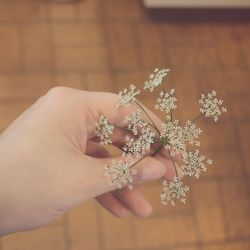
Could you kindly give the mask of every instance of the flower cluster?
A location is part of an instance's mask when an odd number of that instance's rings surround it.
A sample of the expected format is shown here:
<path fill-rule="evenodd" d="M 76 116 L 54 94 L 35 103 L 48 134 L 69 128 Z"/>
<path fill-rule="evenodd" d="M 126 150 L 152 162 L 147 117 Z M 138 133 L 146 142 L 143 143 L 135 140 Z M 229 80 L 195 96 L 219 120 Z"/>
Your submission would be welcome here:
<path fill-rule="evenodd" d="M 140 91 L 141 90 L 137 90 L 135 85 L 131 84 L 129 88 L 130 89 L 124 89 L 123 91 L 119 92 L 119 100 L 118 107 L 125 106 L 125 107 L 130 105 L 136 100 L 136 96 L 139 95 Z"/>
<path fill-rule="evenodd" d="M 204 173 L 207 169 L 207 167 L 204 162 L 205 160 L 205 156 L 201 155 L 198 149 L 196 149 L 195 152 L 185 152 L 183 159 L 182 169 L 184 174 L 190 176 L 194 176 L 197 178 L 199 178 L 203 170 Z M 210 165 L 212 164 L 212 160 L 209 159 L 205 162 Z"/>
<path fill-rule="evenodd" d="M 151 145 L 152 144 L 154 143 L 155 133 L 150 127 L 143 127 L 141 131 L 141 135 L 137 138 L 130 138 L 128 135 L 125 139 L 126 144 L 125 145 L 123 148 L 124 152 L 123 155 L 129 158 L 137 158 L 142 157 L 147 153 L 150 151 Z"/>
<path fill-rule="evenodd" d="M 150 93 L 151 92 L 157 87 L 160 86 L 163 82 L 163 80 L 167 75 L 170 70 L 168 69 L 164 69 L 160 70 L 156 68 L 154 71 L 154 73 L 150 74 L 149 79 L 150 80 L 145 81 L 144 84 L 144 90 L 149 89 Z"/>
<path fill-rule="evenodd" d="M 108 164 L 104 165 L 105 173 L 105 175 L 111 178 L 111 180 L 110 184 L 113 185 L 117 186 L 117 188 L 121 188 L 126 185 L 127 185 L 130 190 L 131 188 L 132 190 L 133 186 L 132 184 L 134 179 L 133 176 L 137 172 L 135 169 L 131 168 L 131 162 L 128 162 L 120 160 L 114 160 L 110 163 L 112 164 Z"/>
<path fill-rule="evenodd" d="M 126 123 L 128 128 L 134 135 L 138 135 L 140 129 L 144 128 L 148 126 L 147 122 L 144 121 L 140 110 L 138 109 L 135 111 L 130 115 L 125 118 L 125 125 Z"/>
<path fill-rule="evenodd" d="M 177 200 L 180 200 L 180 202 L 185 203 L 186 203 L 186 192 L 189 191 L 189 187 L 185 186 L 184 185 L 182 181 L 181 181 L 176 177 L 171 181 L 169 182 L 166 180 L 163 181 L 163 190 L 160 196 L 161 200 L 163 205 L 166 205 L 170 203 L 174 206 L 176 205 Z"/>
<path fill-rule="evenodd" d="M 183 130 L 181 126 L 179 126 L 179 122 L 180 121 L 176 120 L 172 122 L 171 121 L 166 124 L 163 124 L 162 126 L 162 130 L 160 134 L 160 137 L 166 149 L 170 151 L 170 155 L 173 156 L 179 153 L 180 152 L 185 151 L 185 139 L 183 135 Z"/>
<path fill-rule="evenodd" d="M 185 125 L 183 129 L 184 137 L 185 141 L 186 141 L 192 145 L 200 146 L 200 142 L 198 140 L 199 136 L 202 132 L 203 131 L 199 128 L 197 128 L 196 124 L 195 124 L 188 120 Z"/>
<path fill-rule="evenodd" d="M 112 124 L 110 124 L 108 120 L 102 114 L 99 120 L 96 124 L 96 134 L 99 138 L 100 140 L 100 144 L 106 145 L 107 144 L 111 144 L 112 142 L 111 138 L 114 127 Z"/>
<path fill-rule="evenodd" d="M 186 193 L 190 190 L 180 179 L 178 174 L 181 170 L 185 176 L 192 176 L 198 179 L 201 174 L 207 170 L 207 166 L 212 164 L 212 161 L 206 158 L 199 150 L 200 144 L 199 137 L 202 131 L 197 125 L 197 121 L 202 118 L 211 117 L 217 122 L 222 113 L 226 112 L 226 108 L 222 107 L 223 101 L 217 98 L 215 90 L 206 95 L 202 94 L 199 101 L 200 107 L 200 113 L 192 119 L 183 123 L 178 120 L 173 120 L 172 111 L 177 108 L 174 88 L 166 92 L 162 86 L 164 78 L 168 75 L 169 69 L 156 69 L 144 83 L 144 90 L 154 91 L 157 87 L 161 86 L 159 96 L 156 102 L 155 109 L 163 112 L 165 121 L 161 128 L 157 127 L 153 117 L 150 117 L 149 113 L 136 99 L 141 91 L 134 85 L 130 85 L 129 89 L 125 89 L 119 93 L 118 107 L 126 107 L 133 103 L 139 107 L 135 109 L 126 117 L 124 117 L 123 126 L 118 129 L 124 129 L 127 135 L 125 135 L 122 155 L 119 160 L 114 160 L 109 164 L 105 164 L 105 174 L 110 177 L 112 185 L 121 188 L 126 185 L 132 190 L 137 163 L 147 156 L 153 156 L 159 153 L 164 148 L 169 152 L 168 156 L 172 162 L 176 175 L 171 181 L 163 180 L 163 192 L 159 195 L 163 205 L 171 204 L 174 205 L 179 201 L 185 204 L 186 200 Z M 107 144 L 112 143 L 111 137 L 114 127 L 102 114 L 96 125 L 96 134 L 100 139 L 100 144 Z M 177 165 L 176 159 L 179 159 Z"/>
<path fill-rule="evenodd" d="M 217 93 L 213 90 L 212 92 L 207 94 L 207 96 L 203 94 L 201 94 L 201 97 L 199 101 L 200 105 L 200 112 L 206 116 L 207 117 L 213 117 L 215 122 L 218 121 L 219 118 L 222 113 L 223 112 L 227 112 L 226 108 L 225 107 L 221 107 L 223 103 L 223 100 L 219 99 L 216 98 Z"/>
<path fill-rule="evenodd" d="M 171 92 L 160 92 L 160 96 L 157 100 L 157 104 L 155 105 L 155 109 L 158 110 L 159 110 L 168 114 L 171 110 L 176 109 L 177 107 L 176 103 L 177 99 L 174 95 L 173 97 L 175 90 L 173 89 L 169 91 Z"/>

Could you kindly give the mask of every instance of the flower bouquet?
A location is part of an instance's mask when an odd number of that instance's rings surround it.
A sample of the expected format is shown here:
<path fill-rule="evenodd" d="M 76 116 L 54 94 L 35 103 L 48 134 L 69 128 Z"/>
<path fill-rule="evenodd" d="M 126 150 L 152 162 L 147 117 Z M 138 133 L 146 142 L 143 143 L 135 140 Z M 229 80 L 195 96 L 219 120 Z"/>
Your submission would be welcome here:
<path fill-rule="evenodd" d="M 189 189 L 180 178 L 178 171 L 179 167 L 185 176 L 193 176 L 198 179 L 201 174 L 207 170 L 207 166 L 212 164 L 212 160 L 206 158 L 199 150 L 200 145 L 199 138 L 202 131 L 197 125 L 197 121 L 202 118 L 211 118 L 217 123 L 222 113 L 228 111 L 223 106 L 223 101 L 217 98 L 214 90 L 207 94 L 201 94 L 199 101 L 200 109 L 200 113 L 192 119 L 183 123 L 173 118 L 173 112 L 177 107 L 177 100 L 174 89 L 166 90 L 162 83 L 169 73 L 170 69 L 155 69 L 146 82 L 145 80 L 143 91 L 153 92 L 157 89 L 161 90 L 155 104 L 155 109 L 161 111 L 164 116 L 164 121 L 161 128 L 157 127 L 154 121 L 140 102 L 136 98 L 141 92 L 134 84 L 130 85 L 129 88 L 119 92 L 119 100 L 116 108 L 127 107 L 132 104 L 137 106 L 134 112 L 125 117 L 123 129 L 127 130 L 128 134 L 124 139 L 125 142 L 122 151 L 122 160 L 114 160 L 105 166 L 105 175 L 109 177 L 110 184 L 120 188 L 127 185 L 129 189 L 133 189 L 134 176 L 136 173 L 135 165 L 147 156 L 154 156 L 158 154 L 163 150 L 167 153 L 175 171 L 175 176 L 171 181 L 163 179 L 163 189 L 160 198 L 163 205 L 171 204 L 175 205 L 178 200 L 184 204 L 186 201 L 186 193 Z M 112 133 L 115 127 L 102 114 L 99 120 L 96 124 L 96 134 L 99 138 L 102 145 L 112 144 Z"/>

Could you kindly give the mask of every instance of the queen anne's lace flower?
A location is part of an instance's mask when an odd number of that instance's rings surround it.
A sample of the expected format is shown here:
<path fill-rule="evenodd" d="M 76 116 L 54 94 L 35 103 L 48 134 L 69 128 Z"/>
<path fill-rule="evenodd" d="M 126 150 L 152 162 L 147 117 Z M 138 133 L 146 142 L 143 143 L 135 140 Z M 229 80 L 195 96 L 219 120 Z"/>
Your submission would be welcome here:
<path fill-rule="evenodd" d="M 207 167 L 204 162 L 205 160 L 205 156 L 201 155 L 199 151 L 200 150 L 195 150 L 195 152 L 185 152 L 184 156 L 183 154 L 183 159 L 182 168 L 184 175 L 193 176 L 194 176 L 197 178 L 199 178 L 203 170 L 204 173 L 207 169 Z M 209 158 L 207 161 L 207 164 L 212 164 L 212 162 Z"/>
<path fill-rule="evenodd" d="M 148 81 L 145 81 L 144 86 L 144 90 L 149 89 L 151 93 L 156 87 L 157 87 L 161 85 L 163 82 L 163 80 L 167 75 L 170 70 L 168 69 L 162 69 L 160 70 L 156 68 L 154 72 L 155 73 L 150 74 L 149 79 Z"/>
<path fill-rule="evenodd" d="M 178 180 L 178 179 L 176 176 L 173 180 L 168 182 L 169 181 L 165 180 L 163 182 L 163 190 L 160 196 L 161 200 L 163 205 L 168 205 L 169 203 L 175 206 L 178 199 L 179 201 L 183 203 L 186 203 L 186 192 L 189 191 L 189 187 L 185 186 L 184 185 L 182 181 Z"/>
<path fill-rule="evenodd" d="M 160 98 L 157 99 L 157 104 L 155 105 L 155 109 L 158 110 L 159 110 L 168 114 L 170 111 L 177 108 L 176 102 L 177 100 L 175 96 L 174 95 L 175 90 L 173 89 L 169 91 L 171 92 L 160 92 Z"/>
<path fill-rule="evenodd" d="M 188 120 L 185 125 L 183 129 L 184 137 L 186 142 L 187 141 L 192 145 L 200 146 L 200 142 L 197 140 L 202 132 L 203 131 L 199 128 L 197 128 L 195 124 Z"/>
<path fill-rule="evenodd" d="M 131 167 L 131 162 L 128 161 L 128 162 L 121 160 L 114 160 L 110 163 L 112 164 L 106 164 L 104 167 L 105 172 L 105 176 L 106 176 L 110 177 L 111 181 L 110 183 L 111 185 L 115 185 L 117 188 L 121 188 L 126 185 L 131 189 L 133 188 L 132 183 L 133 185 L 134 177 L 132 177 L 136 174 L 136 170 L 132 168 Z"/>
<path fill-rule="evenodd" d="M 125 118 L 125 124 L 127 124 L 128 129 L 132 131 L 134 135 L 137 135 L 141 129 L 146 127 L 149 124 L 145 121 L 144 121 L 140 110 L 139 109 L 135 111 L 130 115 Z"/>
<path fill-rule="evenodd" d="M 118 107 L 124 106 L 128 106 L 132 104 L 136 99 L 135 97 L 140 93 L 140 90 L 137 90 L 135 85 L 131 84 L 129 88 L 130 89 L 125 89 L 122 91 L 120 91 L 118 95 L 119 95 L 119 100 Z"/>
<path fill-rule="evenodd" d="M 106 145 L 107 144 L 111 144 L 112 142 L 111 138 L 114 127 L 112 124 L 110 124 L 106 117 L 105 118 L 102 114 L 99 120 L 96 124 L 96 134 L 99 138 L 100 140 L 100 144 Z"/>
<path fill-rule="evenodd" d="M 160 92 L 160 95 L 156 102 L 155 108 L 163 112 L 166 118 L 161 130 L 156 125 L 154 121 L 140 103 L 136 101 L 137 96 L 140 92 L 133 83 L 129 88 L 119 92 L 119 100 L 118 107 L 125 107 L 130 105 L 135 101 L 140 108 L 136 110 L 125 118 L 123 126 L 126 131 L 129 130 L 128 136 L 124 138 L 125 141 L 121 160 L 112 160 L 111 163 L 105 165 L 105 175 L 109 177 L 112 184 L 119 188 L 126 186 L 132 189 L 135 173 L 134 166 L 147 155 L 157 155 L 163 148 L 167 149 L 176 172 L 176 177 L 171 181 L 163 180 L 163 190 L 160 196 L 163 205 L 171 204 L 174 206 L 178 200 L 184 204 L 186 201 L 186 197 L 189 187 L 184 185 L 182 181 L 178 179 L 178 174 L 173 156 L 180 155 L 182 159 L 180 164 L 184 175 L 191 176 L 199 178 L 202 173 L 206 171 L 208 165 L 212 164 L 211 160 L 200 154 L 199 150 L 189 151 L 189 147 L 196 147 L 200 146 L 199 139 L 202 130 L 196 126 L 195 121 L 201 117 L 212 117 L 216 122 L 222 113 L 226 112 L 226 108 L 222 107 L 224 101 L 217 99 L 215 90 L 206 95 L 202 94 L 199 101 L 200 107 L 200 113 L 196 118 L 181 125 L 178 120 L 173 120 L 172 111 L 177 108 L 174 88 L 168 92 L 164 90 Z M 100 144 L 107 144 L 112 143 L 111 138 L 114 126 L 102 115 L 96 125 L 96 135 L 100 138 Z M 144 83 L 144 89 L 151 92 L 162 84 L 169 71 L 168 69 L 155 69 L 154 73 L 150 75 L 149 80 Z M 147 120 L 143 119 L 144 113 Z M 150 122 L 146 122 L 149 118 Z"/>
<path fill-rule="evenodd" d="M 227 111 L 225 107 L 221 107 L 223 103 L 223 100 L 217 99 L 216 95 L 216 91 L 213 90 L 212 92 L 208 93 L 207 97 L 203 94 L 201 94 L 201 97 L 199 101 L 200 105 L 200 112 L 206 116 L 204 117 L 213 117 L 215 122 L 218 121 L 219 118 L 222 113 Z"/>
<path fill-rule="evenodd" d="M 130 138 L 128 135 L 125 139 L 126 143 L 124 147 L 123 148 L 124 152 L 124 156 L 125 156 L 131 159 L 136 158 L 143 156 L 150 151 L 151 145 L 153 142 L 154 144 L 155 133 L 156 132 L 152 131 L 150 127 L 143 127 L 141 131 L 141 135 L 137 138 Z"/>
<path fill-rule="evenodd" d="M 177 119 L 173 122 L 169 121 L 167 124 L 163 124 L 162 126 L 162 130 L 160 134 L 160 138 L 165 146 L 166 149 L 170 151 L 170 155 L 173 156 L 177 154 L 181 151 L 184 151 L 185 149 L 185 139 L 183 129 L 177 124 L 179 123 Z"/>

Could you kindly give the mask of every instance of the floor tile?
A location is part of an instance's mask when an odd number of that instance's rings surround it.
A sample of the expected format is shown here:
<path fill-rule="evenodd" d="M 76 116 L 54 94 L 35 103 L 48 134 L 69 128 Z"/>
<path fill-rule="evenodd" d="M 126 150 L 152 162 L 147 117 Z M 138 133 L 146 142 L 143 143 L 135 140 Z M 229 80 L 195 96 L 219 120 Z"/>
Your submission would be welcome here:
<path fill-rule="evenodd" d="M 13 100 L 18 99 L 33 98 L 37 98 L 46 93 L 53 85 L 52 80 L 50 74 L 34 73 L 22 73 L 24 74 L 0 75 L 0 100 L 3 99 L 11 99 Z"/>
<path fill-rule="evenodd" d="M 230 238 L 246 237 L 249 238 L 250 236 L 249 222 L 247 218 L 249 218 L 250 214 L 250 202 L 248 186 L 249 188 L 249 182 L 239 179 L 241 180 L 230 180 L 221 182 L 222 192 L 222 198 L 224 202 L 225 206 L 225 216 L 227 220 L 227 230 Z"/>
<path fill-rule="evenodd" d="M 24 26 L 23 30 L 24 50 L 24 66 L 26 70 L 35 70 L 39 71 L 48 69 L 50 66 L 51 61 L 50 60 L 50 54 L 49 35 L 48 26 L 45 24 L 32 24 Z"/>
<path fill-rule="evenodd" d="M 220 203 L 220 199 L 218 187 L 217 183 L 213 181 L 201 182 L 203 181 L 199 181 L 194 183 L 192 187 L 192 192 L 194 201 L 195 209 L 195 216 L 200 238 L 203 241 L 222 240 L 226 237 L 225 232 L 225 226 L 223 218 L 223 211 Z"/>
<path fill-rule="evenodd" d="M 1 42 L 0 53 L 0 58 L 2 59 L 0 63 L 0 71 L 14 71 L 19 69 L 20 67 L 21 58 L 20 45 L 20 31 L 18 27 L 18 26 L 7 25 L 5 26 L 0 26 L 0 38 Z"/>
<path fill-rule="evenodd" d="M 246 122 L 246 123 L 239 124 L 238 127 L 239 132 L 240 140 L 239 144 L 236 145 L 243 151 L 243 159 L 245 168 L 248 174 L 250 174 L 250 157 L 249 153 L 250 147 L 250 136 L 249 132 L 250 122 Z"/>
<path fill-rule="evenodd" d="M 69 240 L 70 244 L 69 249 L 72 250 L 79 250 L 83 248 L 94 250 L 99 250 L 100 244 L 100 239 L 97 213 L 96 206 L 96 201 L 92 200 L 70 211 L 68 215 L 68 220 Z"/>
<path fill-rule="evenodd" d="M 113 67 L 116 69 L 127 69 L 136 68 L 138 64 L 138 60 L 136 50 L 136 46 L 131 26 L 128 24 L 124 24 L 112 23 L 107 26 L 109 37 L 109 44 L 111 50 L 112 60 Z"/>
<path fill-rule="evenodd" d="M 56 64 L 56 68 L 59 70 L 81 70 L 102 69 L 106 69 L 108 66 L 108 62 L 107 51 L 105 47 L 101 46 L 80 47 L 76 46 L 77 47 L 58 47 L 56 50 L 56 55 L 55 53 L 56 59 L 55 58 Z"/>
<path fill-rule="evenodd" d="M 53 27 L 53 34 L 55 45 L 56 46 L 65 45 L 72 46 L 80 46 L 80 45 L 84 46 L 89 45 L 104 44 L 104 32 L 103 32 L 101 24 L 96 23 L 92 22 L 94 23 L 76 23 L 58 24 L 54 24 Z"/>
<path fill-rule="evenodd" d="M 135 227 L 137 231 L 137 243 L 138 247 L 150 247 L 165 246 L 169 245 L 191 243 L 197 241 L 196 234 L 194 227 L 193 219 L 189 216 L 166 216 L 168 217 L 151 218 L 143 220 L 137 220 L 135 223 Z"/>
<path fill-rule="evenodd" d="M 5 250 L 21 250 L 25 249 L 50 250 L 59 249 L 66 250 L 63 227 L 59 226 L 54 226 L 56 227 L 46 227 L 30 232 L 21 233 L 8 236 L 2 239 L 2 248 Z"/>

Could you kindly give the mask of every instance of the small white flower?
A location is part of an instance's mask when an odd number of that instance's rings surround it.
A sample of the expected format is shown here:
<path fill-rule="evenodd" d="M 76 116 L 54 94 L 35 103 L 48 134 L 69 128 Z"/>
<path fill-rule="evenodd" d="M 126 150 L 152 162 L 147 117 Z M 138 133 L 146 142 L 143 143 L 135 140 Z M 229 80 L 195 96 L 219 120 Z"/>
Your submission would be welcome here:
<path fill-rule="evenodd" d="M 200 112 L 206 116 L 204 117 L 213 117 L 213 118 L 215 122 L 218 121 L 219 118 L 222 113 L 227 111 L 225 107 L 221 107 L 223 103 L 223 100 L 219 99 L 217 99 L 216 94 L 217 93 L 213 90 L 212 92 L 208 93 L 207 97 L 203 94 L 201 94 L 201 97 L 199 101 L 200 105 Z"/>
<path fill-rule="evenodd" d="M 125 124 L 127 124 L 128 129 L 132 131 L 134 135 L 137 135 L 141 129 L 146 127 L 149 124 L 145 121 L 143 121 L 143 118 L 140 110 L 138 109 L 135 111 L 130 115 L 125 118 Z"/>
<path fill-rule="evenodd" d="M 185 125 L 183 129 L 185 140 L 192 145 L 200 146 L 200 142 L 197 140 L 199 137 L 199 136 L 202 132 L 203 131 L 199 128 L 197 128 L 195 124 L 188 120 Z"/>
<path fill-rule="evenodd" d="M 168 205 L 169 203 L 175 206 L 178 199 L 179 201 L 183 203 L 186 203 L 186 192 L 189 191 L 189 187 L 185 186 L 184 185 L 182 181 L 178 180 L 178 179 L 176 176 L 173 180 L 168 182 L 169 181 L 165 180 L 163 182 L 163 190 L 160 196 L 161 200 L 163 205 Z"/>
<path fill-rule="evenodd" d="M 139 96 L 140 90 L 137 90 L 135 85 L 131 84 L 129 88 L 130 89 L 125 89 L 122 91 L 120 91 L 118 95 L 119 95 L 119 100 L 118 107 L 124 106 L 128 106 L 132 104 L 136 99 L 137 98 L 135 98 L 138 94 Z"/>
<path fill-rule="evenodd" d="M 162 130 L 160 134 L 160 138 L 164 144 L 166 149 L 170 151 L 170 155 L 173 156 L 177 154 L 181 151 L 184 151 L 186 147 L 185 144 L 185 139 L 183 129 L 178 124 L 178 120 L 176 120 L 173 122 L 169 121 L 167 124 L 163 124 L 162 126 Z"/>
<path fill-rule="evenodd" d="M 174 95 L 173 97 L 175 91 L 173 89 L 169 91 L 171 92 L 160 92 L 160 98 L 157 99 L 157 104 L 155 105 L 155 109 L 163 112 L 168 113 L 172 110 L 177 108 L 177 107 L 176 103 L 177 99 Z"/>
<path fill-rule="evenodd" d="M 138 158 L 145 155 L 146 154 L 150 151 L 151 146 L 154 142 L 155 134 L 156 133 L 152 131 L 150 127 L 143 127 L 140 135 L 138 138 L 130 138 L 128 135 L 125 139 L 126 144 L 125 145 L 123 148 L 124 152 L 123 156 L 124 156 L 130 159 Z"/>
<path fill-rule="evenodd" d="M 120 189 L 121 188 L 126 185 L 131 189 L 133 188 L 132 183 L 133 185 L 134 177 L 132 177 L 136 174 L 136 170 L 131 167 L 132 164 L 133 163 L 120 160 L 114 160 L 110 163 L 112 164 L 106 164 L 104 167 L 105 172 L 105 176 L 106 176 L 110 177 L 111 180 L 110 184 L 115 186 Z"/>
<path fill-rule="evenodd" d="M 111 144 L 112 142 L 112 140 L 111 139 L 114 127 L 112 124 L 110 124 L 106 117 L 105 118 L 102 114 L 99 120 L 96 124 L 96 134 L 100 139 L 100 144 L 106 145 L 107 144 Z"/>
<path fill-rule="evenodd" d="M 144 90 L 149 89 L 151 93 L 156 87 L 160 86 L 163 82 L 163 80 L 167 75 L 170 70 L 168 69 L 162 69 L 160 70 L 156 68 L 154 72 L 155 73 L 150 74 L 149 79 L 149 80 L 144 82 Z"/>
<path fill-rule="evenodd" d="M 183 163 L 181 168 L 182 168 L 184 175 L 193 176 L 194 176 L 197 178 L 199 178 L 203 170 L 204 173 L 207 169 L 207 167 L 204 162 L 205 160 L 205 156 L 201 155 L 199 151 L 200 150 L 195 150 L 195 152 L 185 152 L 185 154 L 183 156 Z M 207 161 L 207 164 L 212 164 L 212 162 L 209 158 Z"/>

